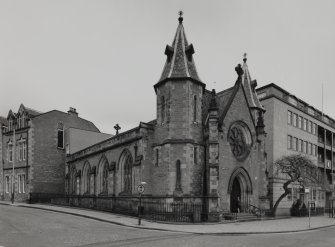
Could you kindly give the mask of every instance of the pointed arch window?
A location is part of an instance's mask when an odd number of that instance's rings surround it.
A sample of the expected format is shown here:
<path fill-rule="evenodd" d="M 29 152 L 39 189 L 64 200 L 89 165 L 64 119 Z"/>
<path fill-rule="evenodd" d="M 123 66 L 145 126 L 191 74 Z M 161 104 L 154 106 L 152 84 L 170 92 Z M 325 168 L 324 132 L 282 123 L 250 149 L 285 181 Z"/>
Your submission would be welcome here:
<path fill-rule="evenodd" d="M 102 171 L 102 193 L 107 194 L 108 192 L 108 169 L 107 164 L 105 164 Z"/>
<path fill-rule="evenodd" d="M 76 192 L 76 184 L 77 182 L 76 177 L 76 173 L 77 173 L 75 168 L 73 168 L 71 174 L 71 180 L 70 178 L 71 182 L 71 190 L 70 188 L 71 194 L 75 194 Z"/>
<path fill-rule="evenodd" d="M 85 194 L 89 194 L 90 192 L 90 181 L 91 173 L 90 164 L 88 163 L 86 163 L 85 167 L 84 165 L 83 180 L 83 193 Z"/>
<path fill-rule="evenodd" d="M 133 159 L 131 154 L 129 150 L 127 149 L 122 152 L 122 153 L 119 160 L 119 165 L 121 172 L 121 181 L 122 185 L 121 192 L 123 194 L 131 194 L 132 192 L 132 173 Z"/>
<path fill-rule="evenodd" d="M 196 122 L 197 120 L 197 97 L 198 96 L 194 95 L 193 104 L 193 122 Z"/>

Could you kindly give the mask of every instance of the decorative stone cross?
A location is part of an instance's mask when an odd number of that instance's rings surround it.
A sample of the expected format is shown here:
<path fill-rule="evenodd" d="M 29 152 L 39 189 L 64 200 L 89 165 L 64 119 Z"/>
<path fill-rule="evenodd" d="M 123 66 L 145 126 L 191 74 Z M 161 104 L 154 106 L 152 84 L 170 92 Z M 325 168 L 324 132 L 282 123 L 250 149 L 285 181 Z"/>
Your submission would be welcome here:
<path fill-rule="evenodd" d="M 116 129 L 116 134 L 119 134 L 119 130 L 122 128 L 117 124 L 114 126 L 115 131 Z"/>

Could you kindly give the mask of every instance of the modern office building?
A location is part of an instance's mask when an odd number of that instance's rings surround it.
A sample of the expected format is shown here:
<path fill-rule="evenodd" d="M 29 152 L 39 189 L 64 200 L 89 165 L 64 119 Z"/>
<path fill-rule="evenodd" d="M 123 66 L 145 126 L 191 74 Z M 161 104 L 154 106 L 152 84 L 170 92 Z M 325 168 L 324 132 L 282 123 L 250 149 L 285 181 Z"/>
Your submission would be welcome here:
<path fill-rule="evenodd" d="M 312 187 L 311 185 L 309 194 L 305 194 L 297 184 L 292 186 L 292 194 L 288 195 L 280 204 L 278 209 L 278 213 L 287 214 L 289 209 L 294 201 L 300 198 L 307 203 L 307 200 L 314 201 L 317 206 L 323 207 L 327 206 L 332 194 L 332 185 L 334 182 L 334 173 L 335 167 L 334 163 L 335 151 L 335 120 L 323 113 L 319 110 L 298 98 L 275 84 L 269 84 L 257 89 L 258 96 L 262 104 L 266 110 L 266 114 L 264 114 L 265 130 L 267 134 L 266 143 L 267 162 L 270 166 L 269 174 L 270 194 L 273 204 L 283 192 L 283 179 L 279 178 L 274 172 L 271 165 L 279 158 L 285 155 L 299 153 L 308 156 L 318 167 L 323 175 L 321 185 Z"/>

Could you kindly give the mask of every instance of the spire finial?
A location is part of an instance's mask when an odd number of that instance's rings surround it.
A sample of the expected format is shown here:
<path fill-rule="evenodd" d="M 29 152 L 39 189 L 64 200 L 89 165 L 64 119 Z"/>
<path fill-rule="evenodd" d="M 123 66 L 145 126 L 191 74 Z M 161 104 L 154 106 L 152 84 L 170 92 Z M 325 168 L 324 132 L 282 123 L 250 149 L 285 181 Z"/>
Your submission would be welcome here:
<path fill-rule="evenodd" d="M 183 18 L 182 15 L 183 17 L 183 12 L 181 9 L 178 13 L 180 17 L 178 19 L 179 23 L 182 23 L 183 22 Z"/>
<path fill-rule="evenodd" d="M 245 64 L 247 60 L 247 53 L 245 53 L 243 55 L 244 59 L 243 60 Z"/>

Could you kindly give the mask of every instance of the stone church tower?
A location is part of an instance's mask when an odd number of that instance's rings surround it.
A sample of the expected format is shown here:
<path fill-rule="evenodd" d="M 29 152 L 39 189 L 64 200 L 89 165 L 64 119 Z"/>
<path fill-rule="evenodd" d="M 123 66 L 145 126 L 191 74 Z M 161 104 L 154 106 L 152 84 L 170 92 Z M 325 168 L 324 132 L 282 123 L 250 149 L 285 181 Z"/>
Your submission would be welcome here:
<path fill-rule="evenodd" d="M 178 27 L 173 41 L 172 46 L 167 45 L 165 50 L 166 60 L 161 77 L 158 82 L 154 87 L 157 97 L 157 124 L 155 130 L 155 142 L 154 146 L 155 164 L 157 166 L 157 179 L 165 182 L 163 187 L 158 186 L 156 192 L 160 194 L 179 195 L 202 195 L 202 184 L 204 157 L 202 118 L 202 102 L 205 88 L 205 84 L 201 82 L 197 72 L 193 56 L 194 52 L 193 45 L 188 43 L 184 30 L 182 17 L 180 17 Z"/>

